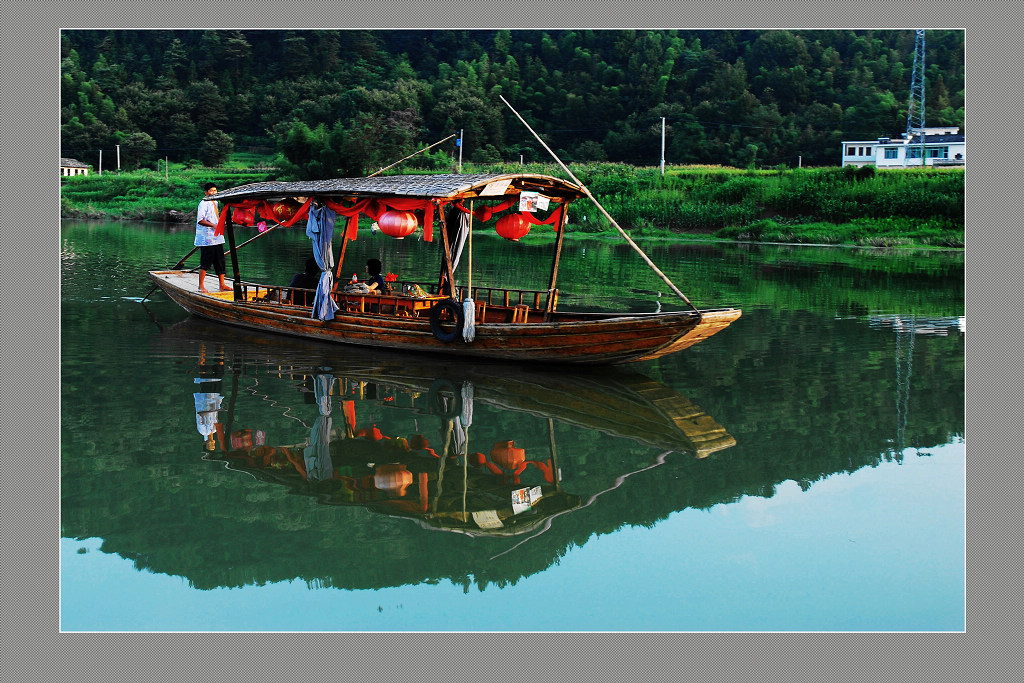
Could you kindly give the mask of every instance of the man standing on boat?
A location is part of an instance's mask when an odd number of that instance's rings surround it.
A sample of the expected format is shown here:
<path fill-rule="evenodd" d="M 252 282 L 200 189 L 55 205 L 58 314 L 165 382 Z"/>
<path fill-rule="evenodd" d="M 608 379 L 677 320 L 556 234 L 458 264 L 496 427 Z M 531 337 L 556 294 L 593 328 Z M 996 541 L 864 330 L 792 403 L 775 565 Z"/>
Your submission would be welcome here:
<path fill-rule="evenodd" d="M 218 209 L 216 201 L 203 199 L 199 204 L 197 212 L 196 237 L 193 245 L 200 247 L 199 292 L 208 292 L 204 285 L 204 281 L 207 270 L 212 267 L 219 278 L 220 291 L 232 291 L 225 284 L 225 271 L 224 236 L 215 234 L 218 221 Z M 217 192 L 216 184 L 211 182 L 204 185 L 205 196 L 209 196 Z"/>

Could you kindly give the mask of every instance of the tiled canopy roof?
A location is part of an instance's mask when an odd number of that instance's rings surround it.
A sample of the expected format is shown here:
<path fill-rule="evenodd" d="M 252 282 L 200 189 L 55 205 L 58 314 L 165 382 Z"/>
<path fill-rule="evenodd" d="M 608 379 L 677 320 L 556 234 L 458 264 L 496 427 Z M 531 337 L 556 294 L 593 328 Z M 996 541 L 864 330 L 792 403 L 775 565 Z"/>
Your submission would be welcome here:
<path fill-rule="evenodd" d="M 494 196 L 517 194 L 522 191 L 536 191 L 555 196 L 577 198 L 585 196 L 583 189 L 573 183 L 557 178 L 539 174 L 522 173 L 518 174 L 468 174 L 402 175 L 289 182 L 262 182 L 249 184 L 221 191 L 211 198 L 220 200 L 265 197 L 304 196 L 356 196 L 430 198 L 451 199 L 476 196 L 489 185 L 498 181 L 509 181 L 508 190 Z"/>
<path fill-rule="evenodd" d="M 73 167 L 88 168 L 88 165 L 79 161 L 75 159 L 69 158 L 60 158 L 60 167 Z"/>

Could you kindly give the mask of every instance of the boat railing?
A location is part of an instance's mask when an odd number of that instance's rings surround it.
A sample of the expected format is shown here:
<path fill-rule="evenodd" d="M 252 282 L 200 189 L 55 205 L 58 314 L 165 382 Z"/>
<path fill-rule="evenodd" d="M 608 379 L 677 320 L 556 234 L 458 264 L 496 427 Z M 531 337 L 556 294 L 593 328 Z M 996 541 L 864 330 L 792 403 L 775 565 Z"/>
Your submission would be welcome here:
<path fill-rule="evenodd" d="M 558 289 L 548 290 L 513 289 L 473 286 L 470 298 L 477 302 L 485 302 L 490 306 L 500 305 L 506 307 L 512 307 L 525 305 L 535 310 L 544 310 L 548 308 L 547 303 L 551 303 L 550 310 L 556 310 L 558 295 Z M 464 298 L 467 287 L 457 287 L 458 294 L 460 299 Z M 541 306 L 542 298 L 545 304 Z"/>
<path fill-rule="evenodd" d="M 480 305 L 518 309 L 526 308 L 537 311 L 556 310 L 559 290 L 512 289 L 497 287 L 474 286 L 470 297 Z M 265 284 L 246 281 L 239 281 L 244 300 L 305 308 L 311 308 L 316 290 L 293 287 Z M 436 285 L 422 282 L 402 281 L 394 283 L 394 288 L 400 297 L 406 285 L 417 285 L 427 292 L 433 292 Z M 460 300 L 465 298 L 468 288 L 464 286 L 458 286 L 455 291 Z M 335 296 L 344 296 L 343 292 L 339 289 Z"/>

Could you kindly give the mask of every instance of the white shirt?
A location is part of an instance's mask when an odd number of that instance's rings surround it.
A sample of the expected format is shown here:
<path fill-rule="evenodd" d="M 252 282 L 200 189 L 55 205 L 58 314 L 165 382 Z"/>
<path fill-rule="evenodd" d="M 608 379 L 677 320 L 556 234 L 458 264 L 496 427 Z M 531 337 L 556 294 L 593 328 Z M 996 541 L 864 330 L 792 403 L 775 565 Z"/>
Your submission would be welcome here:
<path fill-rule="evenodd" d="M 218 421 L 218 414 L 221 409 L 222 395 L 218 393 L 194 393 L 195 406 L 196 410 L 196 421 L 197 429 L 204 438 L 215 432 L 215 426 Z"/>
<path fill-rule="evenodd" d="M 225 243 L 225 239 L 223 234 L 218 236 L 214 234 L 216 228 L 203 225 L 198 221 L 205 220 L 216 225 L 219 219 L 216 202 L 211 200 L 204 200 L 200 202 L 197 213 L 196 236 L 194 243 L 195 246 L 207 246 Z"/>

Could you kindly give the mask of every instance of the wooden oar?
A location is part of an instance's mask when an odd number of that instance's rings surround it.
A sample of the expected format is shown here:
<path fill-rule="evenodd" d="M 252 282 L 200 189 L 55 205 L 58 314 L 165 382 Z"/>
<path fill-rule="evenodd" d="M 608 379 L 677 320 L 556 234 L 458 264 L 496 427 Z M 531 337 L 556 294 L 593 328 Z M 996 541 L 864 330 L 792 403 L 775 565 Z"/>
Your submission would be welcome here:
<path fill-rule="evenodd" d="M 281 224 L 277 224 L 270 227 L 239 245 L 233 250 L 229 249 L 225 252 L 225 256 L 231 255 L 232 251 L 236 252 L 248 244 L 276 229 Z M 176 264 L 168 270 L 178 270 L 182 268 L 187 259 L 195 253 L 200 247 L 196 246 Z M 142 299 L 143 303 L 158 288 L 155 285 Z M 193 267 L 189 272 L 193 272 L 197 269 Z"/>
<path fill-rule="evenodd" d="M 589 190 L 569 169 L 503 96 L 499 95 L 500 99 L 506 104 L 570 177 L 584 192 L 588 196 L 607 219 L 619 232 L 631 247 L 635 250 L 654 272 L 660 276 L 672 290 L 696 312 L 700 312 L 690 301 L 671 281 L 650 259 L 645 253 L 616 222 Z"/>
<path fill-rule="evenodd" d="M 182 268 L 187 259 L 196 252 L 201 247 L 195 246 L 192 250 L 181 259 L 178 263 L 173 266 L 170 270 L 177 270 Z"/>
<path fill-rule="evenodd" d="M 178 270 L 182 268 L 186 260 L 196 252 L 201 247 L 195 246 L 192 250 L 185 255 L 180 261 L 168 270 Z M 151 296 L 154 291 L 158 288 L 155 284 L 139 302 L 142 303 Z"/>
<path fill-rule="evenodd" d="M 270 227 L 239 245 L 233 250 L 229 248 L 229 249 L 225 251 L 225 256 L 228 256 L 250 243 L 264 236 L 279 227 L 280 227 L 280 223 Z M 189 271 L 192 272 L 196 271 L 196 266 Z"/>

